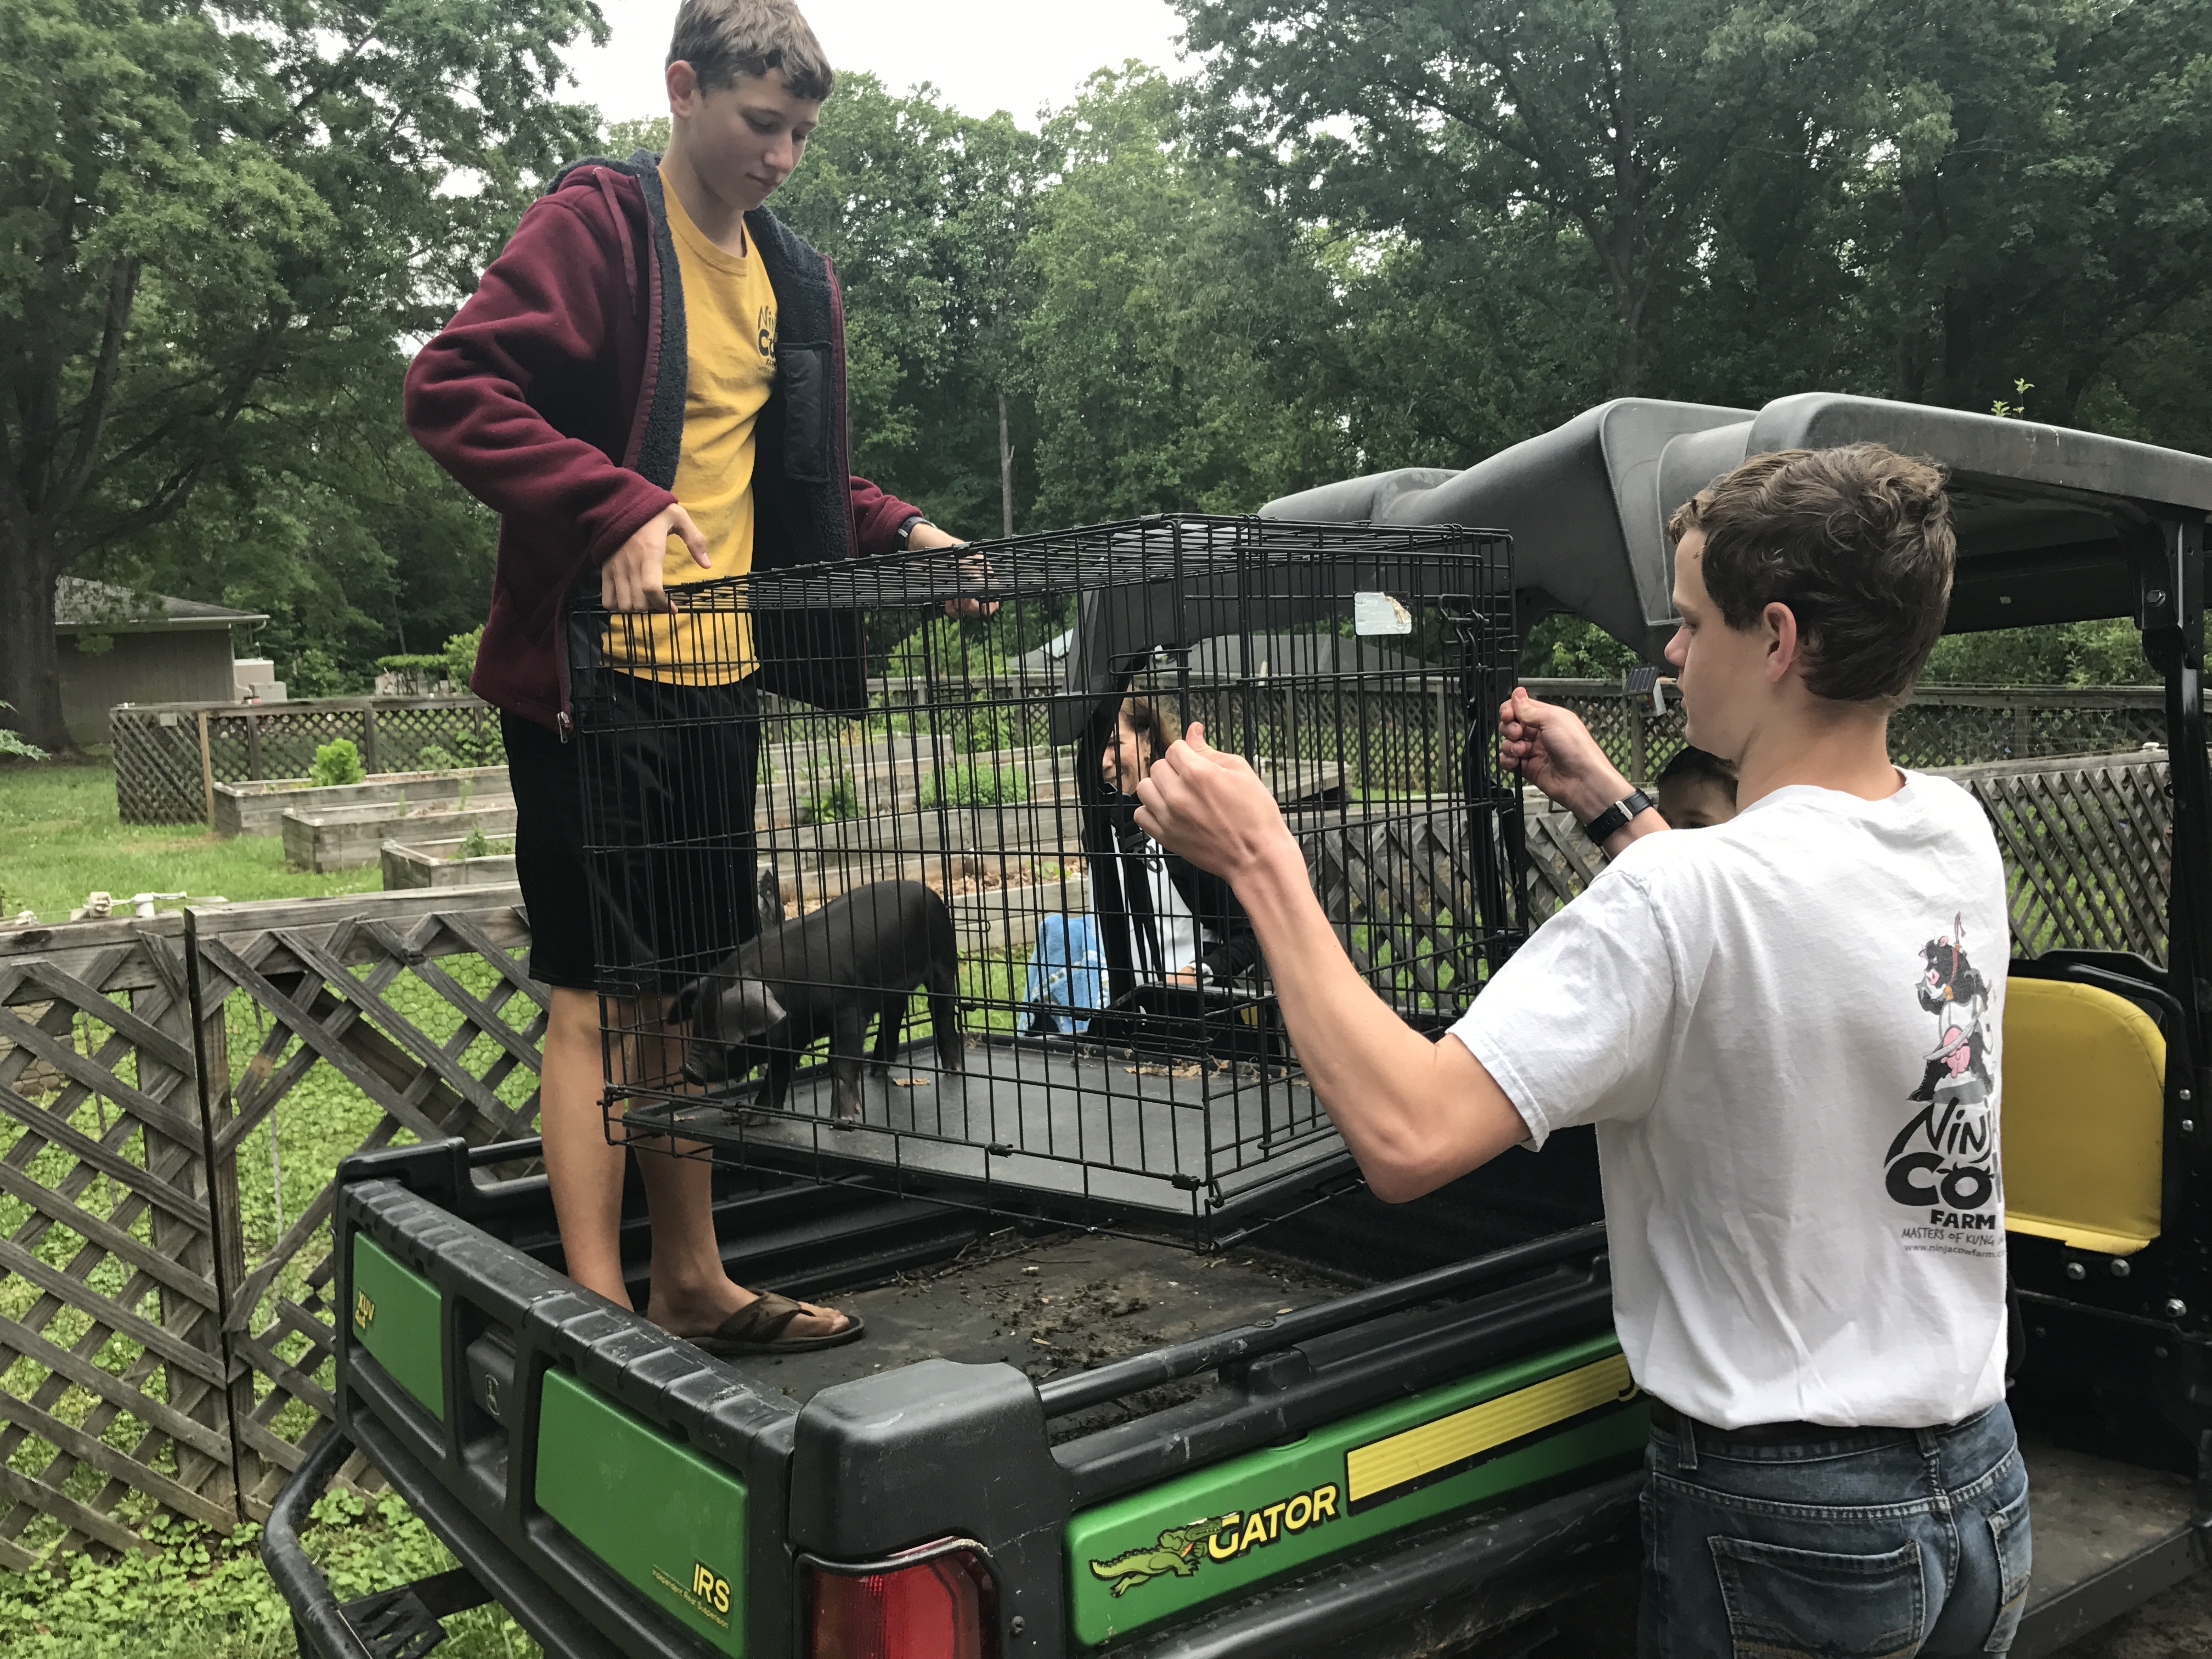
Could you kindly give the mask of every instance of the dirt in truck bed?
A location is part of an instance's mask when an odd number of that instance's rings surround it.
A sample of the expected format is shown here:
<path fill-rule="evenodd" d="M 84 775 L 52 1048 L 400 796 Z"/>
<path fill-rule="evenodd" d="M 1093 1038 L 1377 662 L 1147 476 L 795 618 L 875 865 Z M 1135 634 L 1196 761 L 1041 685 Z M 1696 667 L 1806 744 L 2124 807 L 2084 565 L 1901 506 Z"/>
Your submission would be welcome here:
<path fill-rule="evenodd" d="M 1347 1285 L 1292 1264 L 1237 1254 L 1200 1255 L 1176 1247 L 1127 1237 L 1074 1232 L 1030 1239 L 1011 1231 L 981 1239 L 954 1261 L 870 1289 L 827 1298 L 866 1317 L 867 1333 L 858 1343 L 815 1352 L 739 1362 L 747 1372 L 802 1401 L 830 1384 L 933 1358 L 970 1363 L 1005 1362 L 1038 1381 L 1274 1316 L 1343 1292 Z M 1210 1386 L 1203 1380 L 1130 1398 L 1127 1407 L 1145 1411 Z M 1084 1413 L 1079 1426 L 1094 1428 L 1122 1414 Z"/>

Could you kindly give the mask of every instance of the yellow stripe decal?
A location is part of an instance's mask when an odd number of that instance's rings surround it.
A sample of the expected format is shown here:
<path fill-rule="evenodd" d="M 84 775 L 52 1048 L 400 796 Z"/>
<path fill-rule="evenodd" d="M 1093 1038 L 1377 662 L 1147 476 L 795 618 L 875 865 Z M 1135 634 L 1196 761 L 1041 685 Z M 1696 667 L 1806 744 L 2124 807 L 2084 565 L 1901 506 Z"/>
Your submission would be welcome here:
<path fill-rule="evenodd" d="M 1347 1502 L 1352 1504 L 1400 1486 L 1604 1404 L 1630 1396 L 1634 1388 L 1625 1356 L 1616 1355 L 1350 1451 L 1346 1457 Z"/>

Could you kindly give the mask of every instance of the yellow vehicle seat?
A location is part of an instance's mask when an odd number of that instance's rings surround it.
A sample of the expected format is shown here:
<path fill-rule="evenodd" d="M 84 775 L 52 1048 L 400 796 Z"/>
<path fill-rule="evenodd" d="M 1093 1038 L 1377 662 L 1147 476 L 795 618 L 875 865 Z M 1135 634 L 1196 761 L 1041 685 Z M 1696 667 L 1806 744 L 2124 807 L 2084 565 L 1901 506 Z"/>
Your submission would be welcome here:
<path fill-rule="evenodd" d="M 2002 1168 L 2008 1230 L 2061 1241 L 2075 1248 L 2118 1256 L 2139 1251 L 2161 1231 L 2161 1182 L 2166 1042 L 2151 1016 L 2118 994 L 2090 985 L 2014 976 L 2008 980 L 2003 1025 L 2002 1117 Z"/>

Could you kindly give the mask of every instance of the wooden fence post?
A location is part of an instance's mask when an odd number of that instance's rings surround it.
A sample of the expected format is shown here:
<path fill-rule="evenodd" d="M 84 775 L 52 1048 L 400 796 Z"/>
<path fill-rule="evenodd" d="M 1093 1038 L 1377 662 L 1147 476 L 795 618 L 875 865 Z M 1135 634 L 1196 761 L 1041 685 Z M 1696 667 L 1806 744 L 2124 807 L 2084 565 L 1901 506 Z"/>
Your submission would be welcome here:
<path fill-rule="evenodd" d="M 249 708 L 246 716 L 247 730 L 248 769 L 250 781 L 261 781 L 265 777 L 261 739 L 260 716 L 258 711 Z"/>
<path fill-rule="evenodd" d="M 365 772 L 374 775 L 381 770 L 379 762 L 376 712 L 373 704 L 364 704 L 362 711 L 362 757 Z"/>
<path fill-rule="evenodd" d="M 208 711 L 204 708 L 197 712 L 198 736 L 205 820 L 211 830 L 215 824 L 214 783 Z"/>

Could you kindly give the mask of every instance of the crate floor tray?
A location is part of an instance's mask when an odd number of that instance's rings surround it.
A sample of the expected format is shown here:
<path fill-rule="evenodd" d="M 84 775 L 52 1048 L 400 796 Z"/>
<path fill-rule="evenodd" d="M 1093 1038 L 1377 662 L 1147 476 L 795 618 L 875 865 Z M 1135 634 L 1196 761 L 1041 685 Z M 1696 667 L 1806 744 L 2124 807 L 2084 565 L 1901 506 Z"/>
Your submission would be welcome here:
<path fill-rule="evenodd" d="M 1242 1210 L 1349 1162 L 1344 1146 L 1303 1079 L 1242 1062 L 1220 1066 L 1066 1039 L 994 1039 L 970 1044 L 963 1074 L 937 1074 L 923 1045 L 908 1045 L 886 1079 L 864 1075 L 862 1121 L 851 1127 L 832 1123 L 828 1067 L 813 1066 L 795 1076 L 782 1110 L 758 1110 L 752 1084 L 728 1096 L 665 1097 L 633 1104 L 625 1119 L 631 1137 L 673 1132 L 723 1155 L 778 1167 L 888 1175 L 929 1186 L 975 1192 L 988 1188 L 1086 1208 L 1101 1206 L 1181 1217 Z"/>

